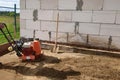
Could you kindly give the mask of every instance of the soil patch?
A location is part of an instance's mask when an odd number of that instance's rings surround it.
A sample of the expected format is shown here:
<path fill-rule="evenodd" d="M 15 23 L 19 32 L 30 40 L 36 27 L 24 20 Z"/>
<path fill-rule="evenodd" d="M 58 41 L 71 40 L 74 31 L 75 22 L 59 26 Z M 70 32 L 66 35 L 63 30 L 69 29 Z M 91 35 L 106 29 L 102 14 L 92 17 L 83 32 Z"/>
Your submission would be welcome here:
<path fill-rule="evenodd" d="M 120 80 L 120 59 L 118 58 L 107 57 L 103 56 L 91 55 L 87 55 L 79 53 L 63 53 L 61 54 L 51 53 L 48 51 L 46 51 L 42 58 L 33 62 L 23 62 L 16 58 L 15 54 L 8 54 L 2 57 L 0 57 L 0 61 L 2 62 L 0 69 L 0 76 L 1 74 L 0 78 L 2 78 L 2 80 Z M 6 61 L 6 57 L 10 59 L 9 60 L 7 63 Z"/>

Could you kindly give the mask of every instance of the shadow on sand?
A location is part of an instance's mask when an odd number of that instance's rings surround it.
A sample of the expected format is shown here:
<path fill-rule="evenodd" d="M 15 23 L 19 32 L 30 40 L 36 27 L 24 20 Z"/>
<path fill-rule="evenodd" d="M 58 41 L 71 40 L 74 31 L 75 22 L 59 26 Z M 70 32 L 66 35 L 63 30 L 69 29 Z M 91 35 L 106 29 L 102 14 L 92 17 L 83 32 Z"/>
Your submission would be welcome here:
<path fill-rule="evenodd" d="M 66 71 L 54 69 L 55 68 L 43 67 L 45 63 L 52 63 L 57 65 L 57 64 L 61 62 L 61 60 L 55 57 L 49 56 L 44 56 L 44 57 L 40 59 L 33 62 L 34 61 L 30 62 L 30 61 L 26 63 L 29 64 L 35 65 L 36 63 L 39 64 L 36 68 L 25 67 L 27 66 L 23 65 L 25 66 L 18 65 L 16 66 L 12 66 L 18 63 L 13 63 L 1 64 L 0 70 L 1 69 L 8 69 L 13 70 L 17 73 L 15 74 L 19 73 L 23 75 L 34 76 L 38 76 L 36 77 L 42 76 L 47 77 L 52 79 L 61 80 L 66 79 L 68 75 L 69 76 L 76 76 L 82 74 L 80 72 L 72 70 L 72 69 Z M 21 63 L 25 63 L 27 62 L 23 62 Z"/>

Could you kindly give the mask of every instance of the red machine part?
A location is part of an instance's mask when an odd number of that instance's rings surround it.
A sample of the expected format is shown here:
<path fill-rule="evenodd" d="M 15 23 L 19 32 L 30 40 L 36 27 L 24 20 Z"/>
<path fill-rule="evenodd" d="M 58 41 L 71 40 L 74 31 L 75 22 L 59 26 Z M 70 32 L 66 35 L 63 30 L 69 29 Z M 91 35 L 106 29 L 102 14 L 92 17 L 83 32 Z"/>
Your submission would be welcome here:
<path fill-rule="evenodd" d="M 38 58 L 42 55 L 41 50 L 40 42 L 36 40 L 35 40 L 32 42 L 31 43 L 30 47 L 26 48 L 23 48 L 22 55 L 20 58 L 24 61 L 27 60 L 34 60 Z"/>

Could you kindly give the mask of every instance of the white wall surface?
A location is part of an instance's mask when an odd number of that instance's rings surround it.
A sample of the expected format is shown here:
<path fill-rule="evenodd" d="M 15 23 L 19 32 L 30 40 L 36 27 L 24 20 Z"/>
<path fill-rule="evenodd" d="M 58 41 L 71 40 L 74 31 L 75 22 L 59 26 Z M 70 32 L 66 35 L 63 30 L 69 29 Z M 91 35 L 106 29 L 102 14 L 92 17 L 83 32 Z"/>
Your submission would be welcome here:
<path fill-rule="evenodd" d="M 93 45 L 93 44 L 97 46 L 97 44 L 100 45 L 100 44 L 106 46 L 110 36 L 112 36 L 113 37 L 112 44 L 113 45 L 118 47 L 119 49 L 120 47 L 116 44 L 120 42 L 120 0 L 20 0 L 20 24 L 21 28 L 20 32 L 21 36 L 26 37 L 33 37 L 33 30 L 36 30 L 36 37 L 40 38 L 42 40 L 50 40 L 50 35 L 53 42 L 55 39 L 55 35 L 57 23 L 57 16 L 59 12 L 58 30 L 59 42 L 75 42 L 86 43 L 86 39 L 87 35 L 90 35 L 90 44 Z M 51 32 L 51 35 L 48 33 Z M 99 39 L 100 41 L 100 42 L 98 41 Z"/>

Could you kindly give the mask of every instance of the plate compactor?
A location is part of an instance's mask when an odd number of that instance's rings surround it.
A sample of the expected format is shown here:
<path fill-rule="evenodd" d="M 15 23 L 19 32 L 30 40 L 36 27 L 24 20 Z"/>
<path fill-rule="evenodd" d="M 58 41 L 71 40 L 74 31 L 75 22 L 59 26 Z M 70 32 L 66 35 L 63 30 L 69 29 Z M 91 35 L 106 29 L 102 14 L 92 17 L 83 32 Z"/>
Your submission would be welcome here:
<path fill-rule="evenodd" d="M 39 58 L 44 54 L 41 53 L 41 49 L 40 42 L 39 40 L 28 41 L 24 41 L 23 38 L 19 39 L 20 40 L 15 41 L 9 31 L 6 24 L 4 23 L 0 23 L 0 30 L 3 34 L 5 38 L 6 38 L 10 45 L 11 46 L 7 49 L 10 51 L 14 51 L 13 50 L 15 51 L 17 56 L 21 59 L 22 59 L 22 61 L 30 60 L 33 61 Z M 6 30 L 8 35 L 7 36 L 3 29 L 5 28 Z M 9 38 L 8 36 L 9 34 Z"/>

